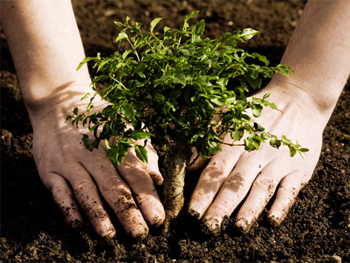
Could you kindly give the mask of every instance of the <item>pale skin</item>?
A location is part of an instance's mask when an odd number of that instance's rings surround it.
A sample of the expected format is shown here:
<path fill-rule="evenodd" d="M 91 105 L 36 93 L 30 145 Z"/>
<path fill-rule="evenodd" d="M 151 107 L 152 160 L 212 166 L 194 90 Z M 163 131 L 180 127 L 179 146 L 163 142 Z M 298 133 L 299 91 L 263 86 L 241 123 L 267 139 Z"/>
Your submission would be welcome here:
<path fill-rule="evenodd" d="M 106 149 L 102 146 L 97 150 L 89 153 L 80 142 L 82 133 L 87 133 L 84 128 L 76 129 L 69 122 L 65 123 L 65 116 L 72 113 L 73 107 L 79 106 L 83 111 L 87 102 L 79 101 L 90 89 L 91 80 L 87 68 L 76 71 L 77 66 L 85 56 L 70 1 L 44 0 L 32 1 L 2 1 L 1 16 L 13 57 L 20 83 L 23 96 L 33 128 L 33 154 L 41 180 L 52 193 L 55 201 L 61 209 L 67 223 L 74 228 L 81 226 L 83 221 L 81 211 L 86 214 L 98 235 L 110 237 L 116 236 L 115 229 L 100 199 L 103 198 L 113 210 L 126 231 L 134 237 L 144 237 L 148 232 L 148 225 L 159 225 L 164 221 L 165 213 L 153 183 L 162 184 L 163 180 L 158 168 L 158 158 L 154 151 L 149 151 L 149 165 L 145 166 L 133 153 L 129 154 L 124 164 L 115 169 L 106 158 Z M 97 110 L 105 105 L 100 101 L 95 104 Z"/>
<path fill-rule="evenodd" d="M 131 151 L 124 164 L 115 169 L 105 157 L 106 150 L 103 146 L 90 153 L 80 143 L 82 133 L 87 133 L 83 127 L 78 129 L 63 121 L 66 115 L 71 114 L 73 108 L 78 106 L 83 110 L 87 103 L 79 99 L 90 90 L 90 78 L 86 66 L 77 72 L 76 68 L 85 56 L 70 1 L 44 0 L 26 1 L 1 1 L 1 18 L 8 40 L 20 83 L 23 96 L 33 128 L 33 153 L 40 177 L 44 184 L 52 193 L 54 199 L 61 209 L 67 223 L 74 228 L 83 225 L 82 212 L 86 214 L 98 235 L 105 237 L 115 237 L 115 229 L 102 203 L 102 197 L 112 209 L 127 232 L 134 237 L 142 237 L 148 233 L 148 225 L 160 225 L 165 217 L 163 206 L 154 188 L 154 184 L 161 184 L 163 180 L 158 168 L 158 158 L 153 149 L 149 148 L 149 166 L 143 165 Z M 266 109 L 257 121 L 277 136 L 284 135 L 310 149 L 306 157 L 290 157 L 287 149 L 276 150 L 264 144 L 259 151 L 246 153 L 242 148 L 223 146 L 223 151 L 216 154 L 203 171 L 189 204 L 190 212 L 201 218 L 211 231 L 218 231 L 225 216 L 230 216 L 244 198 L 248 195 L 237 214 L 235 224 L 245 232 L 249 229 L 272 196 L 277 194 L 268 214 L 271 223 L 276 226 L 283 220 L 301 188 L 310 180 L 321 150 L 322 134 L 350 72 L 350 22 L 350 2 L 341 0 L 309 1 L 281 62 L 293 68 L 296 72 L 289 78 L 276 76 L 266 88 L 255 96 L 260 97 L 267 92 L 272 92 L 271 99 L 285 114 Z M 97 110 L 105 105 L 101 100 L 94 103 Z"/>
<path fill-rule="evenodd" d="M 266 108 L 257 121 L 263 125 L 266 129 L 279 136 L 286 135 L 292 140 L 298 142 L 310 150 L 303 159 L 299 156 L 289 157 L 288 150 L 281 147 L 278 151 L 264 144 L 259 151 L 248 153 L 240 149 L 223 146 L 223 151 L 216 154 L 203 171 L 190 201 L 189 208 L 191 213 L 204 220 L 205 225 L 214 232 L 218 230 L 225 216 L 230 216 L 245 197 L 247 197 L 236 215 L 235 222 L 236 226 L 247 232 L 274 194 L 276 196 L 267 215 L 271 224 L 276 225 L 280 224 L 287 214 L 297 195 L 302 188 L 310 179 L 319 158 L 322 144 L 322 134 L 350 73 L 350 20 L 350 1 L 317 1 L 308 2 L 282 59 L 281 63 L 291 66 L 296 73 L 288 78 L 276 75 L 267 87 L 254 96 L 260 97 L 267 92 L 271 92 L 270 101 L 276 102 L 283 114 Z"/>

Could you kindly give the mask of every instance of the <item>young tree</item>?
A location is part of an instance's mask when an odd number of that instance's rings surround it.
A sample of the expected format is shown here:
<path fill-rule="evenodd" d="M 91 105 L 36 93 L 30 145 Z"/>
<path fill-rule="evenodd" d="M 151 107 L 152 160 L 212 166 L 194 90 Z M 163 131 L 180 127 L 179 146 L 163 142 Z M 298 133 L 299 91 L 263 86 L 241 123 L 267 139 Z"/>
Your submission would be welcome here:
<path fill-rule="evenodd" d="M 86 112 L 80 114 L 76 107 L 71 115 L 66 118 L 76 125 L 87 125 L 93 134 L 93 138 L 84 133 L 82 140 L 86 148 L 92 150 L 99 147 L 101 141 L 105 142 L 110 160 L 117 166 L 122 163 L 130 148 L 134 147 L 136 154 L 141 161 L 148 163 L 146 144 L 151 142 L 164 156 L 164 204 L 166 211 L 165 231 L 167 231 L 171 220 L 176 218 L 184 203 L 183 191 L 186 168 L 190 163 L 192 148 L 196 149 L 198 157 L 206 158 L 221 150 L 220 144 L 224 144 L 223 135 L 230 134 L 235 143 L 230 145 L 244 147 L 246 151 L 258 150 L 261 143 L 268 141 L 271 146 L 278 148 L 282 144 L 289 147 L 291 156 L 304 153 L 307 149 L 293 143 L 284 136 L 278 138 L 253 120 L 260 116 L 263 106 L 278 110 L 276 105 L 267 100 L 270 94 L 266 94 L 261 98 L 247 99 L 247 94 L 261 87 L 263 78 L 271 78 L 275 72 L 287 76 L 293 70 L 285 65 L 270 66 L 266 57 L 256 53 L 251 54 L 237 47 L 238 42 L 244 42 L 259 33 L 249 28 L 224 34 L 220 40 L 202 37 L 205 27 L 205 21 L 201 20 L 190 27 L 188 20 L 197 15 L 198 10 L 186 15 L 183 25 L 178 29 L 164 28 L 162 33 L 153 30 L 162 18 L 155 18 L 148 28 L 137 22 L 132 27 L 127 16 L 125 23 L 115 22 L 121 29 L 116 41 L 120 46 L 121 41 L 127 41 L 130 48 L 121 53 L 117 51 L 109 57 L 103 58 L 98 53 L 96 57 L 86 57 L 78 67 L 92 60 L 97 73 L 92 82 L 93 94 L 87 94 L 84 98 L 91 97 Z M 90 114 L 93 100 L 98 95 L 109 103 L 102 111 Z M 104 83 L 103 88 L 99 88 L 98 83 Z"/>

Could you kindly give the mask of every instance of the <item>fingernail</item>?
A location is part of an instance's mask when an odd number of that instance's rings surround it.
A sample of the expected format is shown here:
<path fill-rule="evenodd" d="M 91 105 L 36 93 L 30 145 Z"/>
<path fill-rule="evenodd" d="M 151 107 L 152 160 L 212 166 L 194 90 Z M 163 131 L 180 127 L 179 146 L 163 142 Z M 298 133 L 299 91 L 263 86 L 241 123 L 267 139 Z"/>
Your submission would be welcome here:
<path fill-rule="evenodd" d="M 111 238 L 115 236 L 116 232 L 114 227 L 110 221 L 109 219 L 105 219 L 104 222 L 102 222 L 97 226 L 96 231 L 100 237 L 107 238 Z"/>
<path fill-rule="evenodd" d="M 116 231 L 114 230 L 112 231 L 108 234 L 105 236 L 104 237 L 104 238 L 109 239 L 111 239 L 115 237 L 116 233 Z"/>
<path fill-rule="evenodd" d="M 147 236 L 149 231 L 148 228 L 144 228 L 141 224 L 141 232 L 140 229 L 136 230 L 130 232 L 130 235 L 134 238 L 138 240 L 142 240 L 143 239 Z"/>
<path fill-rule="evenodd" d="M 189 215 L 195 218 L 196 219 L 200 219 L 200 213 L 192 209 L 188 209 L 188 211 Z"/>
<path fill-rule="evenodd" d="M 157 213 L 153 218 L 151 222 L 152 222 L 151 225 L 155 227 L 159 227 L 160 226 L 164 223 L 165 217 L 165 213 L 161 214 L 159 214 Z"/>
<path fill-rule="evenodd" d="M 279 225 L 280 225 L 280 224 L 282 220 L 283 219 L 279 217 L 274 215 L 271 215 L 267 217 L 268 222 L 273 226 L 275 227 Z"/>
<path fill-rule="evenodd" d="M 82 228 L 84 224 L 83 225 L 83 221 L 78 219 L 73 219 L 75 220 L 71 220 L 69 223 L 70 227 L 73 229 L 78 229 Z"/>
<path fill-rule="evenodd" d="M 239 218 L 235 220 L 235 225 L 241 232 L 245 233 L 249 232 L 251 226 L 251 222 L 250 222 L 245 218 Z"/>
<path fill-rule="evenodd" d="M 115 236 L 116 232 L 113 226 L 104 226 L 105 230 L 104 228 L 100 233 L 100 237 L 101 236 L 104 238 L 113 238 Z"/>
<path fill-rule="evenodd" d="M 218 219 L 206 219 L 204 220 L 203 221 L 203 228 L 204 226 L 203 232 L 209 234 L 207 233 L 217 235 L 220 231 L 221 224 L 220 223 Z"/>

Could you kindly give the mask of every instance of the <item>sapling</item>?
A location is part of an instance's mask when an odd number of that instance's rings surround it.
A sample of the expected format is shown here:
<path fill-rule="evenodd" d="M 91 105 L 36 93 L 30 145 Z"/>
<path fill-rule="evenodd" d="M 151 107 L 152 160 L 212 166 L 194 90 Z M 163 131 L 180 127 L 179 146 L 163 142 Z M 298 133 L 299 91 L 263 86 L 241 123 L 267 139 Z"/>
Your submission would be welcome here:
<path fill-rule="evenodd" d="M 171 29 L 165 26 L 161 33 L 153 30 L 162 18 L 155 18 L 148 28 L 137 22 L 132 25 L 128 16 L 125 22 L 114 22 L 121 30 L 116 39 L 118 46 L 125 40 L 130 47 L 122 52 L 116 51 L 108 57 L 103 57 L 98 53 L 96 57 L 86 57 L 77 68 L 92 60 L 97 74 L 92 81 L 93 94 L 87 94 L 84 98 L 91 97 L 85 112 L 79 113 L 77 108 L 66 118 L 76 125 L 87 125 L 93 137 L 83 133 L 82 140 L 86 148 L 91 151 L 104 142 L 108 150 L 107 155 L 115 166 L 122 163 L 130 148 L 134 147 L 137 156 L 142 162 L 148 163 L 146 144 L 151 142 L 164 156 L 164 180 L 163 193 L 166 212 L 165 230 L 167 231 L 170 222 L 176 218 L 184 203 L 183 191 L 186 169 L 190 164 L 192 149 L 196 149 L 198 157 L 207 158 L 220 151 L 223 143 L 223 135 L 230 134 L 233 142 L 229 144 L 244 147 L 246 151 L 258 150 L 261 143 L 268 141 L 272 147 L 278 148 L 282 145 L 289 147 L 291 156 L 308 151 L 297 143 L 293 143 L 284 136 L 277 138 L 252 119 L 260 116 L 264 106 L 278 110 L 275 104 L 268 100 L 269 92 L 261 98 L 247 98 L 247 94 L 261 87 L 263 78 L 271 78 L 275 72 L 287 76 L 293 70 L 285 65 L 270 66 L 266 57 L 256 53 L 251 54 L 237 47 L 238 42 L 244 42 L 259 33 L 251 28 L 226 33 L 219 39 L 204 38 L 205 21 L 201 20 L 192 25 L 187 22 L 199 12 L 195 11 L 185 16 L 183 25 L 178 29 Z M 109 104 L 102 111 L 91 113 L 95 96 L 99 96 Z"/>

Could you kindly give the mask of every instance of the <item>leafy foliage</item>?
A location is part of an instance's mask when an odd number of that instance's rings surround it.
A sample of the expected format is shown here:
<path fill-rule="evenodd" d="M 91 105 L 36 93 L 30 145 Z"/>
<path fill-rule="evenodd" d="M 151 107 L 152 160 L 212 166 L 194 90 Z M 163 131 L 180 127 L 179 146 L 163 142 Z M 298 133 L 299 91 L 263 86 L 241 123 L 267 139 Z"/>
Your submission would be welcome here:
<path fill-rule="evenodd" d="M 147 152 L 144 145 L 151 139 L 165 150 L 173 151 L 178 149 L 187 150 L 194 146 L 200 156 L 205 158 L 221 150 L 222 135 L 229 133 L 234 141 L 242 141 L 246 151 L 259 149 L 259 144 L 269 140 L 271 146 L 278 148 L 281 144 L 288 145 L 292 156 L 307 151 L 298 144 L 294 144 L 285 137 L 278 139 L 252 120 L 248 113 L 250 109 L 254 117 L 259 117 L 264 106 L 277 109 L 276 105 L 267 100 L 270 94 L 266 94 L 262 99 L 258 98 L 247 100 L 246 93 L 261 88 L 262 78 L 271 78 L 275 72 L 288 76 L 292 69 L 284 65 L 269 68 L 269 62 L 266 57 L 256 53 L 251 54 L 237 47 L 238 42 L 244 42 L 259 33 L 251 28 L 224 34 L 220 39 L 202 38 L 205 28 L 205 23 L 203 19 L 191 26 L 187 22 L 199 12 L 195 11 L 187 15 L 182 26 L 178 29 L 164 28 L 162 33 L 153 30 L 162 18 L 155 18 L 148 28 L 137 22 L 131 27 L 128 16 L 124 23 L 114 22 L 121 30 L 116 39 L 118 46 L 123 41 L 127 41 L 131 48 L 121 52 L 117 51 L 109 57 L 103 58 L 98 53 L 96 57 L 86 57 L 77 68 L 92 60 L 97 73 L 93 79 L 92 86 L 95 93 L 92 97 L 89 93 L 85 97 L 91 97 L 86 113 L 78 113 L 78 109 L 74 109 L 73 115 L 68 116 L 67 120 L 71 119 L 73 124 L 87 124 L 94 136 L 91 140 L 87 134 L 83 134 L 83 142 L 87 149 L 92 150 L 98 147 L 101 141 L 105 141 L 109 157 L 115 165 L 122 163 L 129 148 L 135 146 L 136 155 L 143 161 L 147 163 Z M 90 114 L 90 110 L 93 106 L 92 102 L 97 93 L 110 104 L 100 112 Z M 97 83 L 107 83 L 105 88 L 99 89 Z M 140 144 L 140 139 L 146 142 Z"/>

